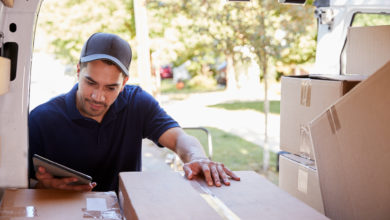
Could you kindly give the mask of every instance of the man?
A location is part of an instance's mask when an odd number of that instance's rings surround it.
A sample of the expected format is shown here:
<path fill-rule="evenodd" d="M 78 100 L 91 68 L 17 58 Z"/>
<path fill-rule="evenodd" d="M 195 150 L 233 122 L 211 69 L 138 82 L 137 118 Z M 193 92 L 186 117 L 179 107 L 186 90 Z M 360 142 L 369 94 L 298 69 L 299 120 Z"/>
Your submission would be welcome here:
<path fill-rule="evenodd" d="M 128 71 L 132 55 L 130 45 L 125 41 L 116 35 L 104 33 L 95 33 L 85 43 L 81 53 L 80 61 L 77 67 L 78 83 L 66 94 L 58 96 L 34 109 L 29 115 L 30 177 L 38 179 L 37 188 L 51 188 L 82 191 L 89 191 L 93 189 L 99 191 L 118 190 L 118 173 L 124 171 L 141 171 L 141 142 L 143 138 L 149 138 L 159 145 L 170 149 L 177 153 L 185 164 L 183 168 L 188 179 L 192 179 L 197 175 L 203 175 L 208 184 L 218 186 L 230 184 L 229 177 L 235 180 L 240 180 L 237 176 L 222 164 L 208 160 L 201 145 L 194 137 L 187 135 L 171 117 L 162 109 L 154 98 L 137 86 L 126 85 L 129 75 Z M 32 154 L 37 154 L 74 169 L 92 176 L 95 182 L 88 185 L 71 185 L 77 178 L 55 178 L 41 166 L 35 174 L 31 160 Z"/>

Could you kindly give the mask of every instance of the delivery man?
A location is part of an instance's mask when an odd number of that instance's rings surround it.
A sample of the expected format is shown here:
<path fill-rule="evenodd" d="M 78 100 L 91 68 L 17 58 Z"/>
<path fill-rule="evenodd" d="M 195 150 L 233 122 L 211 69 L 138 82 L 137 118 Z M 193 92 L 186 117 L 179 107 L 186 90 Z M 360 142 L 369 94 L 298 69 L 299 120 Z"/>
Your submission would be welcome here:
<path fill-rule="evenodd" d="M 49 188 L 82 191 L 106 191 L 118 189 L 118 173 L 125 171 L 141 171 L 142 145 L 142 138 L 150 139 L 160 146 L 166 147 L 177 153 L 185 164 L 183 168 L 187 178 L 191 179 L 201 174 L 209 185 L 230 185 L 229 179 L 240 180 L 237 176 L 222 164 L 211 161 L 207 158 L 199 141 L 193 137 L 186 134 L 172 118 L 162 109 L 154 98 L 138 86 L 126 85 L 129 77 L 129 68 L 132 56 L 130 45 L 117 35 L 105 33 L 95 33 L 85 42 L 77 68 L 78 83 L 67 93 L 56 97 L 32 110 L 29 116 L 29 138 L 30 178 L 37 178 L 36 188 Z M 36 173 L 33 168 L 31 160 L 33 154 L 37 154 L 81 172 L 92 176 L 95 182 L 84 185 L 73 185 L 78 179 L 73 177 L 63 178 L 55 178 L 41 166 Z"/>

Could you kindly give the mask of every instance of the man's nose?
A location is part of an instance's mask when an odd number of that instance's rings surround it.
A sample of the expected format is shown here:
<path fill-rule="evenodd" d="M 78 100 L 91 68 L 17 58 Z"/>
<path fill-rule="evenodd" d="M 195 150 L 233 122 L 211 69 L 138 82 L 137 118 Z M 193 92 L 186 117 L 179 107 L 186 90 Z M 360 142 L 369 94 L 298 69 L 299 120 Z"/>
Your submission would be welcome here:
<path fill-rule="evenodd" d="M 93 90 L 93 91 L 91 95 L 91 98 L 95 101 L 100 102 L 104 102 L 105 100 L 104 92 L 98 89 L 97 89 Z"/>

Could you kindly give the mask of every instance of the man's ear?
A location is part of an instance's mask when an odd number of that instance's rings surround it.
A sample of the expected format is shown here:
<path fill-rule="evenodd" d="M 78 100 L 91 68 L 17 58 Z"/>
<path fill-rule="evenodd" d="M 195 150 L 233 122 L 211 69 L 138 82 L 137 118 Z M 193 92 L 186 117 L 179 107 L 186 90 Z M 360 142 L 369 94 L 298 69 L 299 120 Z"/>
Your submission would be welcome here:
<path fill-rule="evenodd" d="M 126 76 L 123 80 L 122 88 L 121 89 L 121 93 L 123 90 L 125 85 L 129 78 L 129 76 Z"/>
<path fill-rule="evenodd" d="M 80 70 L 80 63 L 78 63 L 77 66 L 77 78 L 79 78 Z"/>

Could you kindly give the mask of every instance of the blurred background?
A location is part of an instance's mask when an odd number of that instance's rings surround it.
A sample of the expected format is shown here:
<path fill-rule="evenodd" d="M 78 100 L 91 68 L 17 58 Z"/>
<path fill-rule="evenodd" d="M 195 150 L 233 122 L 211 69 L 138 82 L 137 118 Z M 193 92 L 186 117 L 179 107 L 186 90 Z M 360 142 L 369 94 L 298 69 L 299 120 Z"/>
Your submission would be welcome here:
<path fill-rule="evenodd" d="M 57 95 L 68 92 L 77 81 L 76 67 L 84 41 L 95 32 L 108 32 L 117 34 L 130 43 L 133 51 L 133 58 L 130 68 L 130 84 L 140 85 L 157 99 L 167 112 L 184 127 L 205 127 L 212 136 L 213 160 L 220 161 L 233 170 L 253 170 L 265 176 L 274 183 L 278 183 L 277 156 L 279 150 L 280 78 L 284 75 L 297 75 L 309 73 L 314 63 L 317 25 L 313 6 L 280 5 L 277 0 L 252 0 L 248 2 L 206 1 L 186 0 L 182 1 L 170 0 L 90 0 L 44 0 L 38 16 L 34 44 L 30 101 L 30 110 Z M 168 150 L 156 148 L 152 143 L 145 141 L 143 170 L 161 169 L 160 162 L 175 168 L 176 159 Z M 198 137 L 207 151 L 209 146 L 204 131 L 191 129 L 187 132 Z"/>

